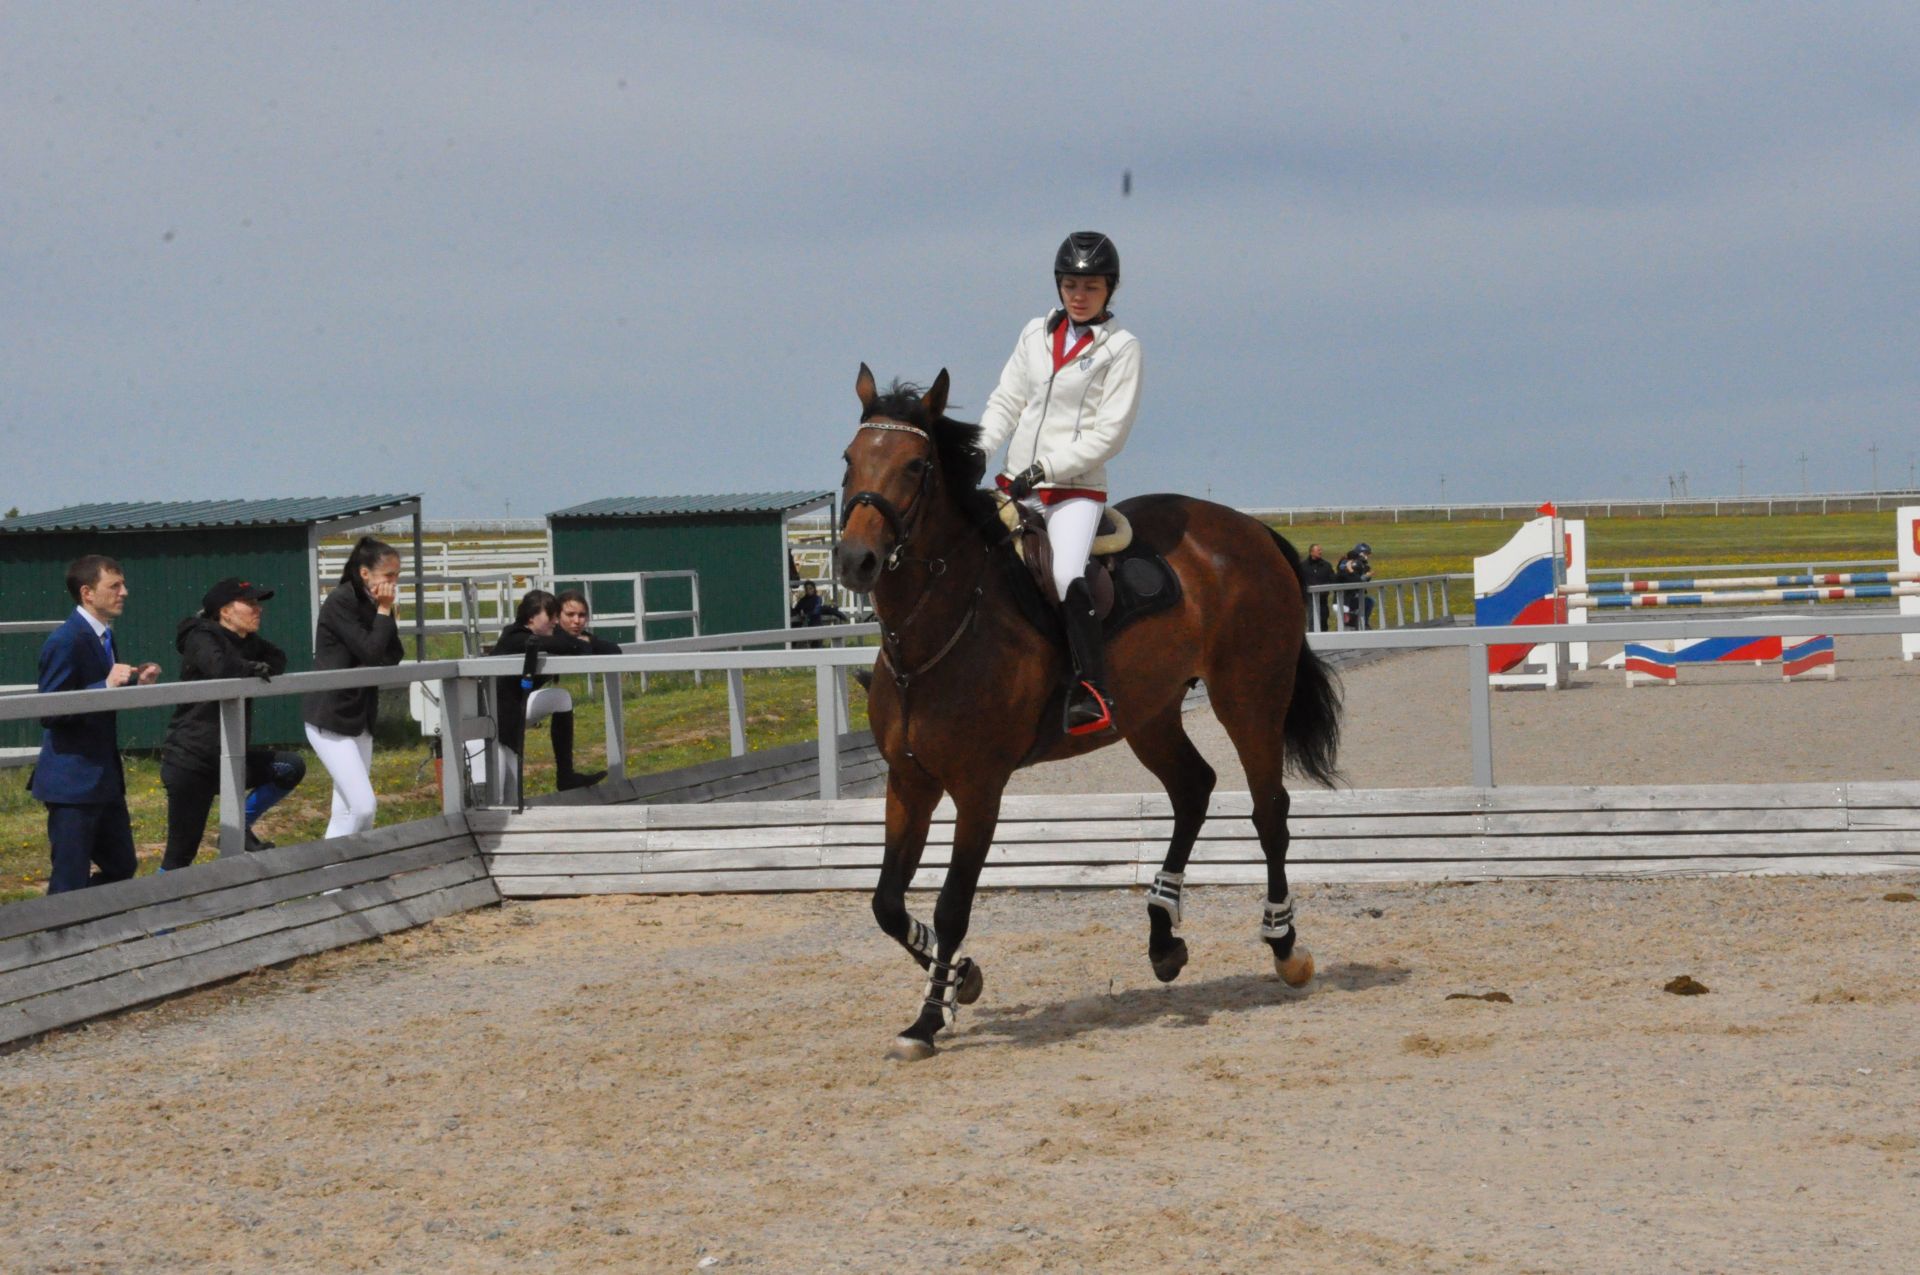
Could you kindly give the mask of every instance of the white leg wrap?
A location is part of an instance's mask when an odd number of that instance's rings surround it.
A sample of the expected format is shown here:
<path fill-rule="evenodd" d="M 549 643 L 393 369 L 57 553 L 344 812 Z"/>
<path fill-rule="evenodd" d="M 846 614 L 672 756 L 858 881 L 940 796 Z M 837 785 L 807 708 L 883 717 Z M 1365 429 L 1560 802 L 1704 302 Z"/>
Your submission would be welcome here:
<path fill-rule="evenodd" d="M 1156 873 L 1154 880 L 1147 892 L 1148 907 L 1161 910 L 1167 914 L 1172 927 L 1178 928 L 1181 923 L 1182 912 L 1181 907 L 1185 873 L 1172 873 L 1161 871 Z"/>
<path fill-rule="evenodd" d="M 958 958 L 951 966 L 934 959 L 929 966 L 929 975 L 925 1003 L 938 1009 L 944 1026 L 951 1027 L 957 1016 L 957 994 L 962 981 L 965 961 Z"/>
<path fill-rule="evenodd" d="M 1278 902 L 1267 900 L 1259 933 L 1263 939 L 1277 940 L 1285 937 L 1293 930 L 1294 910 L 1290 893 Z"/>
<path fill-rule="evenodd" d="M 930 961 L 937 960 L 937 936 L 931 928 L 918 920 L 910 917 L 907 944 L 912 951 Z"/>

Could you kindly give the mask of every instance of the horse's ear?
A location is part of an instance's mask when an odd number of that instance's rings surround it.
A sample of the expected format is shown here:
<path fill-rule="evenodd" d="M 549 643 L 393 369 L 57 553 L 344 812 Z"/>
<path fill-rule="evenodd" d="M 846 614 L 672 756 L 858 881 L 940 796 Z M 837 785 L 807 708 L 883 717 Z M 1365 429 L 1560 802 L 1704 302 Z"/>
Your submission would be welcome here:
<path fill-rule="evenodd" d="M 874 378 L 868 366 L 863 361 L 860 366 L 855 388 L 863 409 L 869 408 L 878 394 Z"/>
<path fill-rule="evenodd" d="M 924 395 L 922 400 L 931 421 L 937 421 L 943 417 L 948 397 L 950 382 L 947 370 L 942 368 Z"/>

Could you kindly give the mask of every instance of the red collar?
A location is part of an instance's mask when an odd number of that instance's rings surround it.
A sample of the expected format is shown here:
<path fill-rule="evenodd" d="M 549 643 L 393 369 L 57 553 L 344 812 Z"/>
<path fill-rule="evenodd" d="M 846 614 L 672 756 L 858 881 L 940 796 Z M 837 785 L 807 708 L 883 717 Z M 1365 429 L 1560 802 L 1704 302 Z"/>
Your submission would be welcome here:
<path fill-rule="evenodd" d="M 1053 361 L 1054 371 L 1058 372 L 1092 342 L 1093 334 L 1091 327 L 1084 329 L 1080 337 L 1070 350 L 1065 348 L 1065 339 L 1069 322 L 1063 321 L 1053 331 Z"/>

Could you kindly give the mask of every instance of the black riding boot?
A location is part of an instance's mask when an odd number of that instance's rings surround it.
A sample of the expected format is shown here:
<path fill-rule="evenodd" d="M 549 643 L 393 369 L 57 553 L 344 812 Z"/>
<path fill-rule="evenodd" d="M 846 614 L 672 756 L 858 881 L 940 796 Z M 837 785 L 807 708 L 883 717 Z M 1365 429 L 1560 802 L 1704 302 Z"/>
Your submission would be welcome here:
<path fill-rule="evenodd" d="M 590 786 L 605 778 L 607 772 L 603 770 L 581 774 L 575 771 L 573 753 L 574 713 L 570 710 L 553 714 L 550 725 L 551 741 L 556 763 L 556 787 L 562 791 Z"/>
<path fill-rule="evenodd" d="M 1074 670 L 1074 681 L 1067 698 L 1064 723 L 1066 732 L 1071 735 L 1091 734 L 1112 727 L 1111 697 L 1105 689 L 1104 638 L 1089 589 L 1083 577 L 1069 585 L 1063 605 L 1063 613 Z"/>

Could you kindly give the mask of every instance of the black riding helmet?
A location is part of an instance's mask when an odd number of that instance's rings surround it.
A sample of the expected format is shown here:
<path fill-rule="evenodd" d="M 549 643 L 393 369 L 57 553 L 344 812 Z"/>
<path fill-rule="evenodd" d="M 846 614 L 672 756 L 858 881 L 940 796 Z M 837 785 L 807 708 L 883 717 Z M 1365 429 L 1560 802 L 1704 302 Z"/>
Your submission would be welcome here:
<path fill-rule="evenodd" d="M 1071 233 L 1062 243 L 1056 254 L 1054 269 L 1057 291 L 1062 278 L 1067 275 L 1105 276 L 1109 288 L 1109 303 L 1120 282 L 1120 259 L 1116 248 L 1106 235 L 1092 230 Z M 1061 311 L 1059 317 L 1063 319 L 1065 311 Z M 1104 313 L 1095 323 L 1106 317 Z"/>

